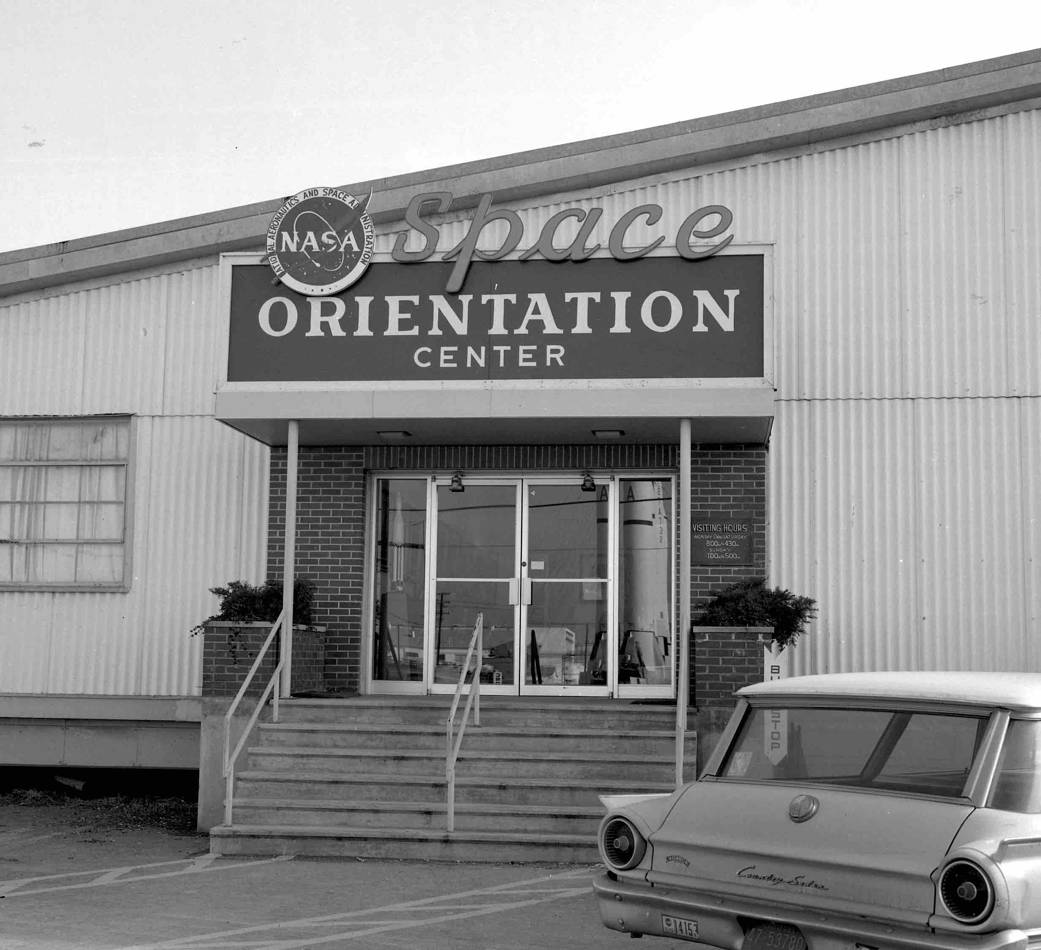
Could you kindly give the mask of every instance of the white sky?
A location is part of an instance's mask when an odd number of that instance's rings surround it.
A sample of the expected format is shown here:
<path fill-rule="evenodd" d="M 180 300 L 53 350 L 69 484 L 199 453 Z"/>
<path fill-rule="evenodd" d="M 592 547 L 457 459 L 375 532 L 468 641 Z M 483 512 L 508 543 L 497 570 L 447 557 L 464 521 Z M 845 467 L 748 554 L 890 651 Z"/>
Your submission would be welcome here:
<path fill-rule="evenodd" d="M 424 0 L 33 0 L 0 0 L 0 252 L 284 197 L 313 185 L 339 185 L 668 123 L 985 59 L 1041 46 L 1040 0 L 874 0 L 868 3 L 839 0 Z"/>

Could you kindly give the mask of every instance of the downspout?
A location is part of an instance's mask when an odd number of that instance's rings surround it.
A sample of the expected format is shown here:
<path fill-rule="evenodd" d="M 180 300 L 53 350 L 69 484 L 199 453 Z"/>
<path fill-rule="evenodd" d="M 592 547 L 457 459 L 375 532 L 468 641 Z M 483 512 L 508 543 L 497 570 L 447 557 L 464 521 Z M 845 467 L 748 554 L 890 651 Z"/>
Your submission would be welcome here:
<path fill-rule="evenodd" d="M 680 641 L 676 719 L 676 786 L 680 786 L 684 780 L 684 756 L 689 696 L 690 643 L 691 627 L 691 419 L 682 419 L 680 423 L 679 533 L 680 563 L 679 635 Z"/>
<path fill-rule="evenodd" d="M 288 420 L 287 440 L 285 518 L 283 567 L 283 621 L 281 649 L 282 668 L 280 690 L 282 697 L 289 697 L 291 693 L 294 591 L 298 461 L 299 447 L 299 420 Z"/>

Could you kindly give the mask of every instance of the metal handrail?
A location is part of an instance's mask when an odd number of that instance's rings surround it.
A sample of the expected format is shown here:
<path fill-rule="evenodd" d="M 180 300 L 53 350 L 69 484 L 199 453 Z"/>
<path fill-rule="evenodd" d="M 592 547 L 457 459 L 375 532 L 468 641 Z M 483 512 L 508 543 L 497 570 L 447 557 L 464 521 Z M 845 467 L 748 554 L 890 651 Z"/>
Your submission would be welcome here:
<path fill-rule="evenodd" d="M 483 612 L 477 615 L 473 633 L 457 686 L 446 724 L 446 827 L 448 832 L 454 831 L 455 783 L 455 766 L 472 705 L 474 710 L 474 727 L 480 727 L 480 674 L 483 661 Z M 466 684 L 466 677 L 475 648 L 477 660 L 470 686 L 466 705 L 458 733 L 453 740 L 454 722 L 463 689 Z"/>
<path fill-rule="evenodd" d="M 224 822 L 226 826 L 232 824 L 232 805 L 234 781 L 234 767 L 240 753 L 257 721 L 269 695 L 273 694 L 273 722 L 279 722 L 279 691 L 273 689 L 279 680 L 285 657 L 280 656 L 274 670 L 271 678 L 262 693 L 252 714 L 233 751 L 230 751 L 231 743 L 231 728 L 233 716 L 245 694 L 283 622 L 285 616 L 284 612 L 279 614 L 257 655 L 250 670 L 227 711 L 224 720 L 223 773 L 225 780 Z"/>

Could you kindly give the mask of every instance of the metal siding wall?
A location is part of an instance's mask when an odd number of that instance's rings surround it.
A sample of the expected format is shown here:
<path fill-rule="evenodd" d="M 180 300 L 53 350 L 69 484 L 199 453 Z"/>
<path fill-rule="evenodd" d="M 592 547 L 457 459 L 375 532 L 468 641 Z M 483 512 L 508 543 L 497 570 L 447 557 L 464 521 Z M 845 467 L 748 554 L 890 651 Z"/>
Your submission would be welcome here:
<path fill-rule="evenodd" d="M 771 448 L 771 581 L 818 598 L 821 617 L 794 654 L 795 672 L 871 669 L 1041 669 L 1041 582 L 1038 577 L 1041 505 L 1037 474 L 1041 469 L 1041 115 L 1035 111 L 910 134 L 897 139 L 809 155 L 801 159 L 805 214 L 798 294 L 787 298 L 780 275 L 776 300 L 779 398 Z M 798 331 L 786 319 L 797 312 Z"/>
<path fill-rule="evenodd" d="M 1023 493 L 1023 521 L 1020 538 L 1021 549 L 1020 554 L 1026 585 L 1021 597 L 1025 618 L 1025 631 L 1026 647 L 1023 654 L 1023 669 L 1041 670 L 1041 493 L 1038 489 L 1037 474 L 1041 472 L 1041 400 L 1021 401 L 1020 437 Z"/>
<path fill-rule="evenodd" d="M 129 593 L 0 592 L 0 692 L 45 694 L 198 695 L 201 642 L 188 636 L 189 628 L 215 610 L 216 600 L 207 589 L 234 579 L 261 580 L 265 564 L 269 450 L 212 419 L 214 389 L 221 374 L 216 358 L 224 352 L 217 266 L 206 265 L 105 282 L 0 307 L 0 415 L 41 414 L 134 413 L 132 585 Z"/>
<path fill-rule="evenodd" d="M 1011 393 L 1037 396 L 1041 387 L 1041 214 L 1037 213 L 1041 205 L 1041 111 L 1034 110 L 1010 116 L 1005 120 L 1005 141 L 1006 145 L 1004 191 L 1001 208 L 1006 227 L 1007 254 L 1004 263 L 1007 281 L 1006 300 L 1011 348 L 1010 363 Z"/>
<path fill-rule="evenodd" d="M 817 622 L 793 653 L 798 671 L 914 668 L 918 663 L 917 627 L 920 549 L 915 525 L 918 497 L 915 460 L 916 429 L 913 403 L 904 400 L 779 402 L 770 451 L 770 582 L 817 598 L 820 612 Z"/>
<path fill-rule="evenodd" d="M 1027 578 L 1022 557 L 1024 472 L 1020 455 L 1020 406 L 1017 400 L 928 400 L 918 403 L 918 451 L 920 507 L 917 520 L 922 537 L 921 631 L 923 668 L 1023 669 L 1028 632 L 1025 615 Z"/>
<path fill-rule="evenodd" d="M 791 296 L 778 294 L 778 308 L 788 320 L 776 330 L 782 354 L 782 368 L 778 380 L 780 398 L 869 397 L 881 394 L 897 395 L 906 393 L 908 370 L 901 358 L 905 303 L 898 235 L 900 166 L 898 141 L 883 141 L 856 148 L 825 152 L 804 158 L 800 164 L 801 211 L 799 252 Z M 788 330 L 793 324 L 799 328 L 794 339 Z"/>
<path fill-rule="evenodd" d="M 1000 119 L 919 133 L 902 139 L 902 209 L 900 223 L 903 248 L 902 300 L 905 306 L 904 332 L 911 373 L 907 381 L 909 394 L 927 396 L 983 396 L 1007 394 L 1007 362 L 1010 344 L 1006 320 L 1004 260 L 1008 251 L 1004 234 L 1002 135 Z"/>
<path fill-rule="evenodd" d="M 191 269 L 166 280 L 163 290 L 163 306 L 166 316 L 166 356 L 164 368 L 161 415 L 190 414 L 212 415 L 214 408 L 214 394 L 218 381 L 226 367 L 218 365 L 218 358 L 226 355 L 226 319 L 221 315 L 226 303 L 220 298 L 220 268 L 216 265 Z"/>
<path fill-rule="evenodd" d="M 200 681 L 201 641 L 188 635 L 190 627 L 215 611 L 217 600 L 208 590 L 232 580 L 261 581 L 265 565 L 268 447 L 242 436 L 208 418 L 193 417 L 153 419 L 147 463 L 151 471 L 147 493 L 147 512 L 135 520 L 135 581 L 144 597 L 139 606 L 138 628 L 157 637 L 156 647 L 143 655 L 134 677 L 147 694 L 197 693 Z"/>
<path fill-rule="evenodd" d="M 132 412 L 139 415 L 176 414 L 213 414 L 213 396 L 221 370 L 214 357 L 224 349 L 218 266 L 212 264 L 61 291 L 0 306 L 0 415 L 72 415 Z"/>
<path fill-rule="evenodd" d="M 0 415 L 56 414 L 76 414 L 82 397 L 86 324 L 82 298 L 71 293 L 42 300 L 32 300 L 0 307 L 0 330 L 4 344 L 0 346 Z"/>

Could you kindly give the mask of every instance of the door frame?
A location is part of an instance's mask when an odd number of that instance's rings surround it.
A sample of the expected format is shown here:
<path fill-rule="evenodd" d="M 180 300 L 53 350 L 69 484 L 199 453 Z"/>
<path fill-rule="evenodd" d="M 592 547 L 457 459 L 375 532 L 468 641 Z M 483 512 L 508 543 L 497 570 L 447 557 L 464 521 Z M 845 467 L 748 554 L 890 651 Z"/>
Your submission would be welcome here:
<path fill-rule="evenodd" d="M 556 696 L 605 698 L 614 695 L 617 659 L 617 594 L 615 572 L 617 557 L 617 540 L 615 526 L 617 507 L 615 499 L 616 479 L 603 472 L 600 484 L 608 488 L 607 563 L 603 587 L 607 604 L 605 633 L 601 646 L 605 653 L 605 685 L 530 684 L 526 682 L 529 642 L 526 632 L 530 627 L 528 609 L 533 602 L 522 603 L 515 647 L 520 663 L 517 680 L 518 691 L 521 696 Z M 527 490 L 528 486 L 549 485 L 581 485 L 583 474 L 565 473 L 540 473 L 522 477 L 522 536 L 520 540 L 521 582 L 523 587 L 525 580 L 533 588 L 539 584 L 568 583 L 600 580 L 599 578 L 545 579 L 532 577 L 530 542 L 530 496 Z"/>
<path fill-rule="evenodd" d="M 428 486 L 428 506 L 425 611 L 424 609 L 426 691 L 432 695 L 454 694 L 458 687 L 458 681 L 439 683 L 435 681 L 437 643 L 434 635 L 437 607 L 437 534 L 438 488 L 449 482 L 448 477 L 438 475 L 430 478 Z M 483 474 L 465 477 L 465 484 L 472 487 L 483 486 L 511 486 L 515 489 L 513 578 L 475 578 L 447 577 L 441 579 L 448 581 L 465 581 L 481 583 L 510 582 L 517 578 L 520 569 L 523 495 L 523 476 Z M 510 604 L 513 608 L 514 647 L 513 666 L 513 682 L 507 685 L 481 684 L 481 694 L 513 696 L 518 695 L 518 678 L 521 663 L 517 648 L 517 641 L 520 619 L 520 604 Z"/>
<path fill-rule="evenodd" d="M 534 697 L 543 696 L 602 697 L 653 699 L 675 697 L 677 688 L 675 658 L 679 650 L 675 548 L 677 543 L 677 478 L 672 471 L 613 470 L 593 473 L 599 484 L 609 485 L 607 592 L 606 682 L 604 686 L 564 685 L 529 685 L 524 682 L 525 649 L 521 632 L 525 628 L 526 612 L 524 605 L 515 605 L 514 683 L 505 686 L 481 685 L 485 694 Z M 674 656 L 672 681 L 668 685 L 618 684 L 619 596 L 618 577 L 620 546 L 619 506 L 618 493 L 623 480 L 666 480 L 671 484 L 670 585 L 671 648 Z M 427 513 L 424 538 L 425 553 L 424 634 L 424 679 L 420 681 L 376 680 L 373 674 L 374 573 L 376 538 L 376 504 L 368 504 L 365 552 L 366 577 L 362 648 L 363 675 L 360 684 L 364 693 L 378 695 L 441 695 L 454 693 L 458 684 L 434 683 L 432 616 L 436 600 L 435 588 L 437 487 L 449 482 L 452 474 L 443 472 L 381 471 L 369 473 L 367 498 L 375 499 L 374 485 L 381 479 L 403 479 L 426 482 Z M 467 484 L 515 484 L 519 503 L 516 516 L 515 567 L 517 578 L 532 580 L 520 562 L 527 556 L 528 528 L 526 485 L 580 483 L 583 475 L 570 472 L 523 474 L 490 472 L 464 476 Z"/>

